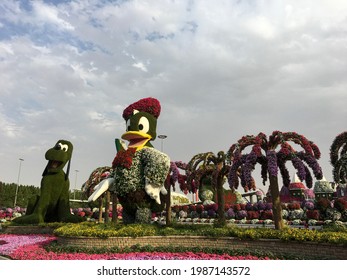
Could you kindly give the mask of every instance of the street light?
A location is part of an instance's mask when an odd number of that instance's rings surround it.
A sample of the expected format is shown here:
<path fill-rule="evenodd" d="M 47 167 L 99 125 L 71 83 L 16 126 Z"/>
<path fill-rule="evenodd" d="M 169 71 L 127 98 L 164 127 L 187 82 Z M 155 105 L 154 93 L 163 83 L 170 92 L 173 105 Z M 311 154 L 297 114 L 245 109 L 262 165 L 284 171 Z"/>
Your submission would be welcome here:
<path fill-rule="evenodd" d="M 74 200 L 75 198 L 75 194 L 77 187 L 77 174 L 79 171 L 80 170 L 75 170 L 75 183 L 74 196 Z"/>
<path fill-rule="evenodd" d="M 163 152 L 163 140 L 167 138 L 167 135 L 158 135 L 158 138 L 161 139 L 161 152 Z"/>
<path fill-rule="evenodd" d="M 16 190 L 15 194 L 14 205 L 15 208 L 17 201 L 18 191 L 20 178 L 21 168 L 22 161 L 24 161 L 24 159 L 20 158 L 19 159 L 20 163 L 19 164 L 19 168 L 17 182 Z"/>

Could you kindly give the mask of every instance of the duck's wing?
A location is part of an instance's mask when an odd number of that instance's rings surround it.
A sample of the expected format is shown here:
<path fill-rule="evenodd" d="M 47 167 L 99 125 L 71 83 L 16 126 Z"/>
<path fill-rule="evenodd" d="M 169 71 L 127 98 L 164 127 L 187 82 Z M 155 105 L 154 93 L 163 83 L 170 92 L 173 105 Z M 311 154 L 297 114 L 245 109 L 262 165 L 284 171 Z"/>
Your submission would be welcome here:
<path fill-rule="evenodd" d="M 95 186 L 94 191 L 88 199 L 88 202 L 91 202 L 97 200 L 100 196 L 106 192 L 113 183 L 114 182 L 114 178 L 107 178 L 99 183 L 99 184 Z"/>

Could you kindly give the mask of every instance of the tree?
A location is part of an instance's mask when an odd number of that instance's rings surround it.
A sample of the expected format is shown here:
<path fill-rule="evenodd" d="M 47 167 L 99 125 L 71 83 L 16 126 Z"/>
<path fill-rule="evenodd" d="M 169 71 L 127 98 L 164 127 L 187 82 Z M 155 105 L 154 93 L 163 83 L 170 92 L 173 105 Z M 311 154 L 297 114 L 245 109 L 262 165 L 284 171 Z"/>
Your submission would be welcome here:
<path fill-rule="evenodd" d="M 13 205 L 17 184 L 13 183 L 6 183 L 0 182 L 0 207 L 13 207 Z M 30 185 L 19 185 L 17 197 L 17 206 L 25 208 L 27 205 L 30 198 L 39 194 L 40 192 L 40 188 Z"/>
<path fill-rule="evenodd" d="M 195 155 L 189 162 L 186 167 L 187 181 L 188 185 L 195 186 L 195 193 L 197 187 L 199 190 L 202 186 L 203 179 L 207 177 L 211 177 L 212 181 L 212 189 L 217 193 L 218 209 L 218 222 L 220 226 L 225 225 L 224 204 L 224 190 L 223 186 L 225 181 L 225 177 L 229 171 L 229 167 L 226 163 L 226 157 L 225 152 L 221 151 L 216 155 L 211 152 L 203 153 Z"/>
<path fill-rule="evenodd" d="M 171 196 L 171 187 L 175 192 L 175 186 L 176 182 L 178 182 L 180 174 L 179 168 L 184 169 L 186 165 L 181 162 L 172 162 L 171 160 L 170 164 L 170 168 L 169 173 L 165 181 L 165 187 L 167 191 L 166 200 L 166 224 L 167 226 L 171 225 L 172 221 Z"/>
<path fill-rule="evenodd" d="M 339 183 L 346 184 L 347 182 L 347 131 L 336 136 L 330 148 L 330 161 L 333 167 L 333 177 L 335 182 L 339 184 Z"/>
<path fill-rule="evenodd" d="M 300 180 L 305 181 L 308 188 L 313 188 L 312 176 L 309 168 L 311 168 L 316 179 L 322 179 L 323 175 L 317 160 L 320 158 L 320 152 L 317 146 L 303 136 L 293 132 L 286 132 L 274 131 L 268 140 L 264 133 L 260 133 L 256 136 L 250 135 L 242 137 L 237 143 L 232 145 L 227 153 L 228 159 L 232 165 L 228 176 L 229 184 L 232 188 L 237 188 L 239 183 L 238 175 L 240 176 L 242 186 L 246 192 L 251 188 L 255 189 L 254 179 L 251 174 L 258 162 L 261 166 L 261 174 L 264 186 L 268 178 L 270 183 L 269 187 L 272 200 L 275 228 L 280 230 L 283 226 L 282 209 L 279 195 L 278 170 L 281 174 L 284 186 L 289 188 L 290 180 L 289 172 L 286 166 L 286 162 L 290 161 L 295 169 Z M 289 142 L 299 145 L 303 150 L 298 152 L 294 148 Z M 243 153 L 247 147 L 251 147 L 250 153 Z"/>
<path fill-rule="evenodd" d="M 112 172 L 112 168 L 108 166 L 102 166 L 104 167 L 99 167 L 93 170 L 90 175 L 87 181 L 83 185 L 82 190 L 87 198 L 93 193 L 95 186 L 105 179 L 109 177 Z M 109 193 L 111 192 L 107 191 L 96 200 L 98 200 L 99 214 L 98 221 L 102 223 L 103 207 L 103 201 L 105 197 L 105 223 L 109 222 L 109 207 L 111 198 Z M 112 196 L 112 222 L 117 222 L 117 215 L 116 211 L 118 199 L 114 193 Z"/>

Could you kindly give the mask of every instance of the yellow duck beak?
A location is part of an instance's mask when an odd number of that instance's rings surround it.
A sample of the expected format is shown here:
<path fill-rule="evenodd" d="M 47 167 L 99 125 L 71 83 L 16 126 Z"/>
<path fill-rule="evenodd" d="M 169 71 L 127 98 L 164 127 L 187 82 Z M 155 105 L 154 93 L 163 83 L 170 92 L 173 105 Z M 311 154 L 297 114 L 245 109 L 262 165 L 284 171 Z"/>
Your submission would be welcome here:
<path fill-rule="evenodd" d="M 143 148 L 146 144 L 146 143 L 152 139 L 152 136 L 148 134 L 136 131 L 128 131 L 121 136 L 122 139 L 129 141 L 128 149 L 129 148 L 136 148 L 136 150 L 139 150 Z"/>

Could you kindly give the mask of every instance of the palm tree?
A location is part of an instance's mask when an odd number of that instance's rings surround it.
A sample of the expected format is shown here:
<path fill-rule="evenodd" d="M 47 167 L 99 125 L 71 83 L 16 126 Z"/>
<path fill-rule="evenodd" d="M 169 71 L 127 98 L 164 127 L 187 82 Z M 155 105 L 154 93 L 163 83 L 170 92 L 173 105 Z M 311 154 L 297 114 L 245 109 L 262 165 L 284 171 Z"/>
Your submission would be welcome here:
<path fill-rule="evenodd" d="M 237 143 L 232 145 L 227 154 L 228 159 L 231 165 L 230 171 L 228 176 L 229 184 L 232 188 L 237 188 L 239 183 L 238 177 L 240 176 L 242 186 L 246 192 L 251 188 L 255 189 L 254 179 L 251 174 L 258 162 L 261 166 L 261 173 L 264 186 L 269 177 L 270 186 L 269 187 L 272 199 L 275 228 L 279 229 L 283 228 L 282 209 L 279 195 L 278 170 L 280 171 L 284 186 L 288 187 L 290 183 L 289 171 L 286 167 L 286 162 L 291 161 L 293 166 L 296 170 L 297 174 L 301 181 L 305 180 L 308 188 L 312 188 L 312 176 L 309 168 L 311 168 L 316 178 L 320 180 L 323 176 L 321 168 L 317 161 L 320 157 L 320 152 L 317 146 L 303 136 L 293 132 L 286 132 L 274 131 L 268 139 L 264 133 L 260 133 L 256 136 L 250 135 L 242 137 Z M 289 142 L 299 145 L 303 150 L 298 152 L 293 147 Z M 251 151 L 247 154 L 242 152 L 248 147 L 251 147 Z"/>
<path fill-rule="evenodd" d="M 226 156 L 224 152 L 220 151 L 217 155 L 211 152 L 203 153 L 195 155 L 189 162 L 186 167 L 187 181 L 188 185 L 192 185 L 196 186 L 195 189 L 200 189 L 202 186 L 203 179 L 209 177 L 212 179 L 212 189 L 217 193 L 218 209 L 218 222 L 221 227 L 225 224 L 224 205 L 224 190 L 223 185 L 225 180 L 225 176 L 228 175 L 229 167 L 226 163 Z"/>
<path fill-rule="evenodd" d="M 330 161 L 333 167 L 333 176 L 335 183 L 339 184 L 340 183 L 344 184 L 347 183 L 347 131 L 336 136 L 330 148 Z"/>

